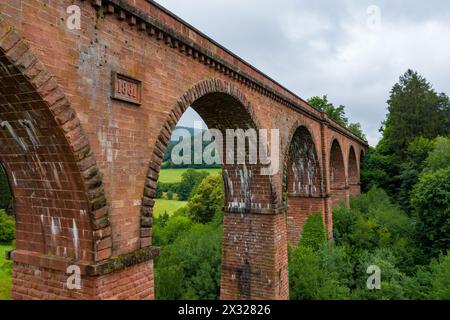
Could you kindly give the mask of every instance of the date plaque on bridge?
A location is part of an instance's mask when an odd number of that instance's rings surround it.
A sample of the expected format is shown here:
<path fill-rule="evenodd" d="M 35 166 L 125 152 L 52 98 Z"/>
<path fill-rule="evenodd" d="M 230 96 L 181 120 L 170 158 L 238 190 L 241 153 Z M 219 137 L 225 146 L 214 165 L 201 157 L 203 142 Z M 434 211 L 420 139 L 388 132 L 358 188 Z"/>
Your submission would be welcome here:
<path fill-rule="evenodd" d="M 136 79 L 114 72 L 112 74 L 112 98 L 118 100 L 125 101 L 137 105 L 141 105 L 142 101 L 142 82 Z"/>

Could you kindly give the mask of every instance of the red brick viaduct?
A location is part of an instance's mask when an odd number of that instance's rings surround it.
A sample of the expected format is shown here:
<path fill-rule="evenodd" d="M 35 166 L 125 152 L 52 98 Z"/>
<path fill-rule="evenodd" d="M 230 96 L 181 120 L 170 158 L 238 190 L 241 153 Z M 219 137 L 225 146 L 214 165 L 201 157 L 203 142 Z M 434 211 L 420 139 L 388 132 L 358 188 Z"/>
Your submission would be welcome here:
<path fill-rule="evenodd" d="M 329 237 L 332 237 L 332 206 L 360 192 L 359 165 L 367 144 L 264 74 L 152 1 L 144 0 L 7 0 L 0 3 L 0 161 L 6 170 L 13 194 L 17 229 L 16 249 L 10 255 L 13 262 L 13 299 L 154 299 L 153 259 L 158 252 L 152 245 L 152 211 L 160 164 L 173 129 L 187 107 L 192 106 L 202 117 L 210 128 L 280 129 L 282 170 L 272 176 L 261 176 L 257 166 L 224 165 L 226 197 L 224 212 L 221 294 L 222 299 L 288 299 L 288 276 L 287 245 L 297 241 L 308 213 L 322 210 Z M 70 290 L 67 286 L 69 265 L 78 265 L 81 271 L 81 290 Z M 81 10 L 81 29 L 67 28 L 67 7 L 77 5 Z"/>

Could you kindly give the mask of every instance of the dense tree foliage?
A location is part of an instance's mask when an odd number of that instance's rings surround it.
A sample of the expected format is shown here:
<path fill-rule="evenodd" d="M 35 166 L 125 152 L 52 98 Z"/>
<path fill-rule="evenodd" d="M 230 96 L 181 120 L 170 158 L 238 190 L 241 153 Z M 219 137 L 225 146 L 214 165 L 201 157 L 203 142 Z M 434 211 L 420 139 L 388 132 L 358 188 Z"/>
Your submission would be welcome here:
<path fill-rule="evenodd" d="M 0 210 L 0 243 L 3 244 L 10 244 L 15 238 L 15 222 L 13 217 L 7 215 L 5 210 L 1 209 Z"/>
<path fill-rule="evenodd" d="M 398 157 L 402 157 L 410 144 L 416 137 L 421 136 L 425 138 L 432 139 L 439 135 L 450 135 L 450 102 L 448 97 L 443 93 L 436 93 L 429 82 L 415 71 L 408 70 L 393 87 L 388 102 L 388 115 L 383 128 L 383 139 L 382 143 L 385 145 L 386 151 Z"/>
<path fill-rule="evenodd" d="M 329 118 L 335 121 L 344 127 L 346 127 L 354 134 L 364 140 L 366 140 L 366 136 L 365 136 L 359 123 L 349 123 L 349 121 L 345 114 L 345 106 L 341 105 L 337 106 L 337 107 L 328 101 L 328 97 L 326 96 L 320 97 L 316 96 L 308 99 L 308 103 L 312 106 L 321 111 L 327 114 Z"/>
<path fill-rule="evenodd" d="M 450 299 L 449 283 L 450 279 L 450 255 L 441 255 L 429 264 L 420 265 L 420 248 L 416 247 L 415 234 L 415 220 L 401 211 L 397 205 L 393 204 L 385 192 L 373 188 L 368 193 L 357 198 L 352 198 L 350 209 L 343 206 L 334 211 L 334 228 L 335 242 L 326 244 L 321 236 L 318 237 L 321 220 L 314 214 L 308 220 L 297 248 L 290 248 L 289 257 L 290 295 L 292 299 L 355 299 L 359 300 L 386 299 L 394 300 L 403 299 Z M 368 271 L 369 266 L 378 266 L 381 271 L 381 290 L 371 290 L 367 289 Z"/>
<path fill-rule="evenodd" d="M 162 247 L 161 256 L 155 260 L 155 290 L 157 299 L 218 299 L 220 294 L 220 287 L 222 228 L 223 215 L 221 210 L 224 202 L 223 182 L 220 175 L 211 175 L 202 181 L 189 201 L 187 207 L 180 209 L 171 217 L 166 214 L 156 219 L 154 227 L 154 244 Z"/>
<path fill-rule="evenodd" d="M 411 215 L 413 210 L 410 199 L 413 187 L 417 182 L 422 171 L 430 169 L 435 165 L 442 167 L 449 164 L 449 141 L 446 137 L 450 134 L 450 103 L 448 98 L 444 93 L 439 94 L 434 91 L 430 83 L 416 72 L 408 70 L 393 87 L 388 102 L 388 113 L 387 118 L 382 128 L 383 137 L 377 147 L 371 149 L 368 155 L 364 158 L 361 179 L 364 192 L 374 186 L 382 188 Z M 433 148 L 433 156 L 428 161 L 427 156 Z"/>
<path fill-rule="evenodd" d="M 179 186 L 178 192 L 178 196 L 179 200 L 185 201 L 189 199 L 192 195 L 196 193 L 195 189 L 199 186 L 204 179 L 208 176 L 208 172 L 190 169 L 183 173 L 181 182 Z"/>
<path fill-rule="evenodd" d="M 210 175 L 200 183 L 200 185 L 195 189 L 195 193 L 190 200 L 187 207 L 188 209 L 189 215 L 194 222 L 205 223 L 210 222 L 214 216 L 220 213 L 224 205 L 224 193 L 222 177 L 217 175 Z"/>
<path fill-rule="evenodd" d="M 446 169 L 442 169 L 432 172 L 426 172 L 421 175 L 419 182 L 414 188 L 412 199 L 412 204 L 417 215 L 418 219 L 418 232 L 420 236 L 422 246 L 429 257 L 436 257 L 441 253 L 445 253 L 450 247 L 450 165 Z"/>
<path fill-rule="evenodd" d="M 187 169 L 182 175 L 181 182 L 173 183 L 166 183 L 158 182 L 156 192 L 156 198 L 166 198 L 170 200 L 177 197 L 177 200 L 183 201 L 187 201 L 192 196 L 196 193 L 196 189 L 200 184 L 209 174 L 208 172 L 191 169 Z"/>
<path fill-rule="evenodd" d="M 222 231 L 222 216 L 219 212 L 214 220 L 206 224 L 195 223 L 185 215 L 187 210 L 181 210 L 171 217 L 166 216 L 157 219 L 154 228 L 155 232 L 154 239 L 155 245 L 162 247 L 161 254 L 155 261 L 155 290 L 157 299 L 218 299 L 220 292 L 220 278 Z"/>

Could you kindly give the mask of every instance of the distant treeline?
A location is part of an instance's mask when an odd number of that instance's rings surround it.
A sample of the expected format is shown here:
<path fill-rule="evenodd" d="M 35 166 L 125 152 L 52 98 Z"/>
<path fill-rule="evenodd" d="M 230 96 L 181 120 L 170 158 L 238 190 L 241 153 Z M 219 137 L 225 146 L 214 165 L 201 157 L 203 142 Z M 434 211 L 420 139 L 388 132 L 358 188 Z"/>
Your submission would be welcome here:
<path fill-rule="evenodd" d="M 180 141 L 176 141 L 172 140 L 170 141 L 163 159 L 162 169 L 175 168 L 188 168 L 201 169 L 220 168 L 220 165 L 212 165 L 204 163 L 204 161 L 200 164 L 194 164 L 194 159 L 198 154 L 200 152 L 194 150 L 194 140 L 195 134 L 200 134 L 196 132 L 195 133 L 194 128 L 182 127 L 176 127 L 175 130 L 185 130 L 189 131 L 191 138 L 191 160 L 192 164 L 174 164 L 172 161 L 172 153 L 173 149 Z M 205 142 L 202 138 L 202 143 L 201 154 L 206 147 L 212 143 L 208 141 Z M 206 130 L 203 130 L 202 133 L 203 134 Z"/>

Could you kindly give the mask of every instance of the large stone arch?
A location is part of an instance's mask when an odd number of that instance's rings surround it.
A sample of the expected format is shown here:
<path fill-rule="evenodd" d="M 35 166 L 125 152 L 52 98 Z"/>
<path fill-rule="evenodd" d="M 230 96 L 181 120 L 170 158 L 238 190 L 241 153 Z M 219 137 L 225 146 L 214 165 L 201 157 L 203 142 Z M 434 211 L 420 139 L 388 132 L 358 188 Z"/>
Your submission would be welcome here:
<path fill-rule="evenodd" d="M 324 187 L 322 167 L 318 147 L 320 138 L 314 137 L 308 126 L 296 123 L 290 138 L 288 146 L 285 151 L 283 164 L 283 172 L 285 188 L 284 189 L 287 193 L 287 234 L 288 240 L 291 245 L 296 245 L 301 236 L 301 232 L 309 214 L 316 212 L 322 212 L 325 223 L 324 192 Z"/>
<path fill-rule="evenodd" d="M 345 159 L 343 151 L 340 143 L 337 139 L 333 139 L 331 144 L 330 151 L 329 155 L 330 155 L 329 163 L 330 173 L 330 177 L 331 199 L 332 206 L 338 205 L 342 201 L 346 200 L 348 183 L 347 183 Z"/>
<path fill-rule="evenodd" d="M 246 146 L 246 165 L 224 163 L 222 166 L 225 189 L 224 218 L 224 233 L 222 261 L 221 297 L 225 299 L 245 299 L 288 298 L 287 267 L 287 253 L 284 215 L 277 205 L 277 195 L 272 185 L 271 177 L 260 174 L 262 164 L 248 164 L 248 145 Z M 217 129 L 225 136 L 226 129 L 261 129 L 260 125 L 253 112 L 251 103 L 234 85 L 218 79 L 208 79 L 195 84 L 180 97 L 170 113 L 159 134 L 149 166 L 147 178 L 145 183 L 141 214 L 141 247 L 151 246 L 151 241 L 154 199 L 161 163 L 173 130 L 184 112 L 190 105 L 198 112 L 210 129 Z M 269 259 L 274 263 L 264 263 Z M 224 143 L 223 155 L 226 156 Z M 237 158 L 237 149 L 233 157 Z"/>
<path fill-rule="evenodd" d="M 108 216 L 108 209 L 102 183 L 102 179 L 86 135 L 76 113 L 55 79 L 47 70 L 30 48 L 26 41 L 0 16 L 0 159 L 8 175 L 14 197 L 14 206 L 16 221 L 16 249 L 11 255 L 14 262 L 14 271 L 13 298 L 32 298 L 30 293 L 23 289 L 28 287 L 27 282 L 34 284 L 39 295 L 35 298 L 53 298 L 65 296 L 78 297 L 83 293 L 61 293 L 65 283 L 58 273 L 65 272 L 67 266 L 74 263 L 82 266 L 91 265 L 109 258 L 111 254 L 111 233 Z M 43 268 L 41 273 L 47 273 L 56 277 L 62 282 L 60 287 L 50 288 L 44 277 L 35 276 L 29 271 L 35 268 Z"/>

